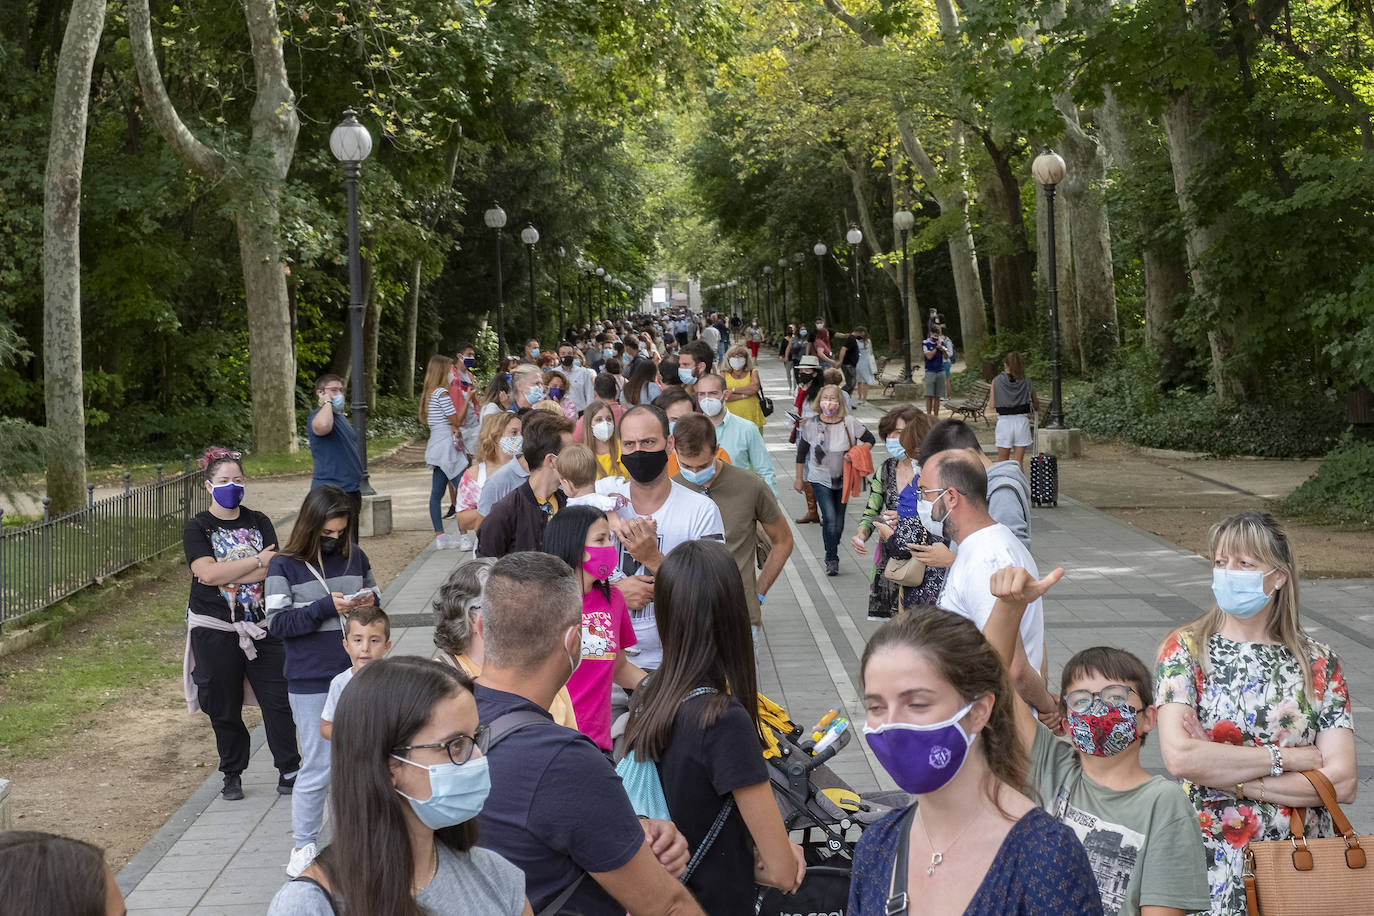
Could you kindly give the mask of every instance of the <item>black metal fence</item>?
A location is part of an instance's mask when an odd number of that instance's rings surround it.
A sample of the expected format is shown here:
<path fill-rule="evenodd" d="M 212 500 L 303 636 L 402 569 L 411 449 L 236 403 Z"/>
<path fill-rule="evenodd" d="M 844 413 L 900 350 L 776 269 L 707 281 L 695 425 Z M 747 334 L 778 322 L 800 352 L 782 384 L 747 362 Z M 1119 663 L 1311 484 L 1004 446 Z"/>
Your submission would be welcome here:
<path fill-rule="evenodd" d="M 159 463 L 155 482 L 132 488 L 128 471 L 124 475 L 123 493 L 95 501 L 93 484 L 88 484 L 88 504 L 83 508 L 55 517 L 49 515 L 49 498 L 43 498 L 43 520 L 5 529 L 0 523 L 0 627 L 47 607 L 106 577 L 181 544 L 186 520 L 208 507 L 208 495 L 203 486 L 204 470 L 192 468 L 188 455 L 181 473 L 166 478 Z"/>

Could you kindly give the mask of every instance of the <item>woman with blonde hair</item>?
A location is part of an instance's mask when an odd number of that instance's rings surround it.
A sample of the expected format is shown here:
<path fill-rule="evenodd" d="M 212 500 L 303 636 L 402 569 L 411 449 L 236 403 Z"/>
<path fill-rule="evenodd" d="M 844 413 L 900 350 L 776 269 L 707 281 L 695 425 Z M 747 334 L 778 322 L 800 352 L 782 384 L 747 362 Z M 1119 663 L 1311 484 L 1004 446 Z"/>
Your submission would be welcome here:
<path fill-rule="evenodd" d="M 453 402 L 449 392 L 449 384 L 453 363 L 451 358 L 436 354 L 429 359 L 422 387 L 418 420 L 431 430 L 425 453 L 425 461 L 431 471 L 432 478 L 429 511 L 437 549 L 459 548 L 459 541 L 444 534 L 442 501 L 451 482 L 456 485 L 468 463 L 467 456 L 461 449 L 460 431 L 462 419 Z"/>
<path fill-rule="evenodd" d="M 621 461 L 621 449 L 615 414 L 611 403 L 595 399 L 583 414 L 581 425 L 581 441 L 589 446 L 596 457 L 598 466 L 597 479 L 620 477 L 628 479 L 628 474 Z"/>
<path fill-rule="evenodd" d="M 846 503 L 842 498 L 845 459 L 850 449 L 861 442 L 871 445 L 876 441 L 873 433 L 847 411 L 842 389 L 838 385 L 826 384 L 819 390 L 816 401 L 818 413 L 802 420 L 798 430 L 794 489 L 801 494 L 809 483 L 818 506 L 821 523 L 827 576 L 837 576 L 839 569 L 838 547 L 843 532 Z"/>
<path fill-rule="evenodd" d="M 1212 914 L 1245 913 L 1243 850 L 1250 841 L 1285 840 L 1291 836 L 1289 813 L 1294 806 L 1306 808 L 1305 835 L 1334 836 L 1331 816 L 1304 771 L 1319 770 L 1333 785 L 1338 802 L 1353 802 L 1358 781 L 1350 699 L 1339 659 L 1329 647 L 1309 638 L 1299 620 L 1298 569 L 1287 535 L 1270 514 L 1247 511 L 1214 524 L 1209 534 L 1214 605 L 1205 615 L 1168 635 L 1160 651 L 1156 674 L 1159 734 L 1165 766 L 1182 782 L 1197 811 L 1207 855 Z"/>
<path fill-rule="evenodd" d="M 766 422 L 758 395 L 761 389 L 761 380 L 750 350 L 741 342 L 727 350 L 721 374 L 725 382 L 725 406 L 732 413 L 753 423 L 762 431 Z"/>
<path fill-rule="evenodd" d="M 479 434 L 475 462 L 469 466 L 458 483 L 457 520 L 463 535 L 461 549 L 469 550 L 476 546 L 472 536 L 482 521 L 477 506 L 481 491 L 488 477 L 521 454 L 523 420 L 513 413 L 501 412 L 485 417 Z"/>
<path fill-rule="evenodd" d="M 1023 464 L 1025 451 L 1032 441 L 1029 415 L 1032 409 L 1038 409 L 1039 403 L 1030 380 L 1026 376 L 1023 359 L 1018 351 L 1010 351 L 1004 359 L 1004 371 L 994 379 L 988 406 L 998 414 L 995 437 L 999 461 L 1005 461 L 1014 456 L 1018 464 Z"/>

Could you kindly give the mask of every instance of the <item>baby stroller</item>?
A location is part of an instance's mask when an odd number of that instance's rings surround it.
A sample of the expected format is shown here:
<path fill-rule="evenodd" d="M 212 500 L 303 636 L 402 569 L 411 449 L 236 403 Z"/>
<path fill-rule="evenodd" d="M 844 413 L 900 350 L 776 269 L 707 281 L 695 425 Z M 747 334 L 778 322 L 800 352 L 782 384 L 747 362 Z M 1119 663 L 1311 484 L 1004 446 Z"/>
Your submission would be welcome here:
<path fill-rule="evenodd" d="M 877 793 L 863 796 L 855 792 L 826 765 L 852 739 L 853 729 L 832 711 L 809 733 L 791 721 L 783 707 L 759 695 L 759 712 L 764 728 L 765 757 L 774 794 L 789 832 L 799 832 L 808 867 L 806 877 L 796 896 L 785 896 L 773 889 L 763 889 L 756 902 L 756 913 L 771 916 L 783 913 L 843 913 L 846 907 L 854 847 L 863 829 L 894 809 L 910 804 L 910 796 L 903 792 Z"/>

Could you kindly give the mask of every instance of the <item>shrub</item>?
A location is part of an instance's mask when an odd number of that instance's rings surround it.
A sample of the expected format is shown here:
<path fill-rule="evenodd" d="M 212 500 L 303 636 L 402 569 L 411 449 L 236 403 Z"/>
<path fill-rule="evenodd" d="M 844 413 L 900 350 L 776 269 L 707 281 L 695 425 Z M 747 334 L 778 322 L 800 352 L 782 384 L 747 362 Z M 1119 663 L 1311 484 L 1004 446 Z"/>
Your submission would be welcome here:
<path fill-rule="evenodd" d="M 1327 454 L 1318 472 L 1275 506 L 1284 514 L 1299 515 L 1321 514 L 1334 521 L 1356 522 L 1374 526 L 1374 443 L 1354 440 L 1348 433 L 1334 449 Z"/>

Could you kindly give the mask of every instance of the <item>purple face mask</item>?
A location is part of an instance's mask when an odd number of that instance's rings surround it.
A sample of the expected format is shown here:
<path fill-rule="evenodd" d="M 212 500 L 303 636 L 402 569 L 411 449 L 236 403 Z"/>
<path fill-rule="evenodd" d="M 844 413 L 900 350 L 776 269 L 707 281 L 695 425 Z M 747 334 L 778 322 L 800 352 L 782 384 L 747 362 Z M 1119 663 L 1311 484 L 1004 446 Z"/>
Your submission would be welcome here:
<path fill-rule="evenodd" d="M 902 790 L 916 795 L 935 792 L 949 782 L 963 766 L 974 736 L 965 733 L 959 722 L 973 706 L 971 702 L 950 718 L 938 723 L 927 725 L 894 722 L 872 729 L 864 727 L 865 739 L 880 763 Z"/>

